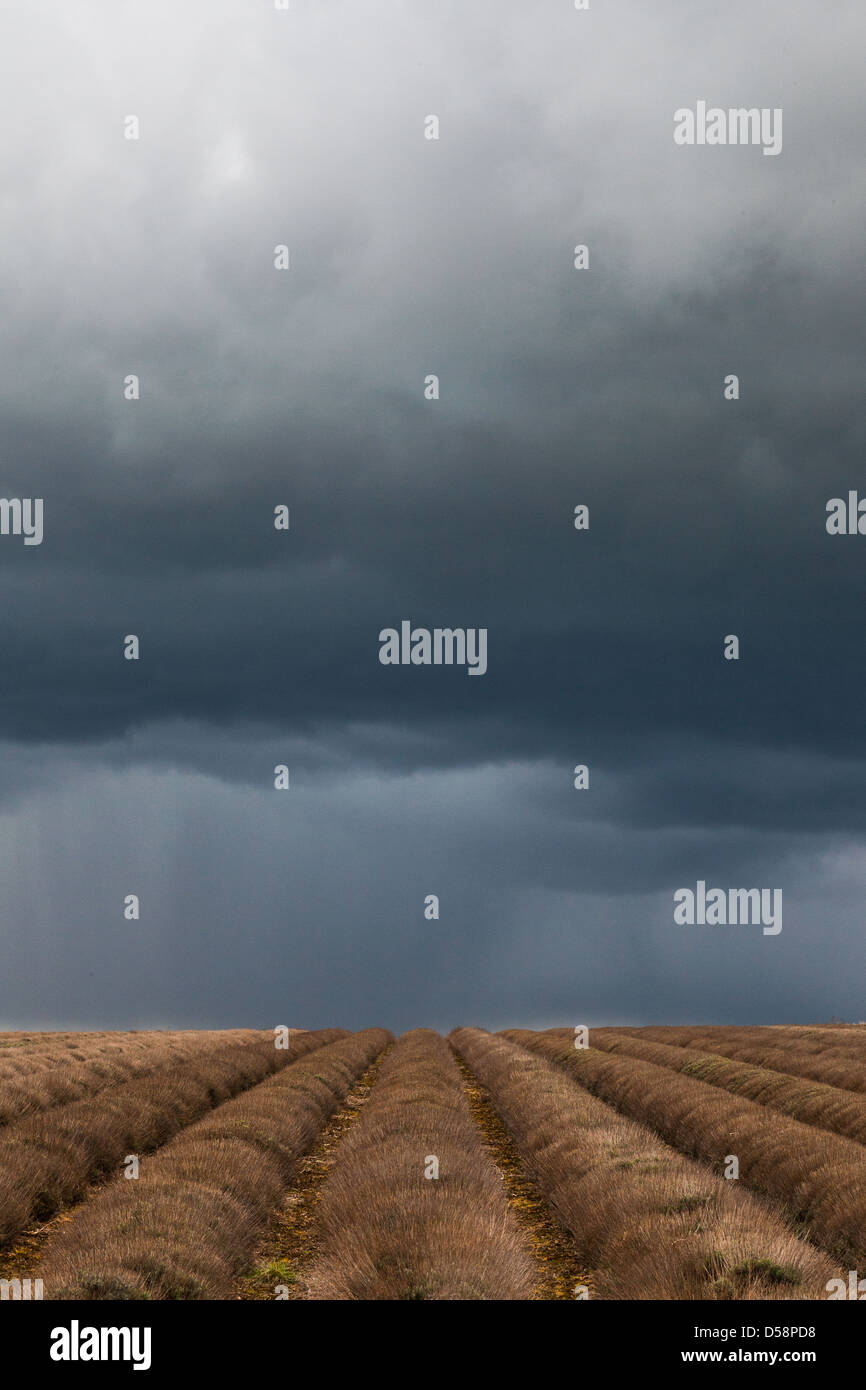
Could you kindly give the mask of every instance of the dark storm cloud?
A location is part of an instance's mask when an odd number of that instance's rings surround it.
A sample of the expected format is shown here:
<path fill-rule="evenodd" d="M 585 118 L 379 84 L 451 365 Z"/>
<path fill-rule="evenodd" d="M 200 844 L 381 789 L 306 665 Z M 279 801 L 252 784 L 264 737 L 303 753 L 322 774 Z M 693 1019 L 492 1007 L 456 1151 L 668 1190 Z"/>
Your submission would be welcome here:
<path fill-rule="evenodd" d="M 325 1016 L 359 1027 L 370 1017 L 386 1017 L 398 1029 L 423 1021 L 444 1028 L 466 1017 L 502 1027 L 512 1018 L 555 1021 L 750 1015 L 771 1020 L 838 1010 L 858 1017 L 864 946 L 852 895 L 863 885 L 863 851 L 821 850 L 807 840 L 767 831 L 632 830 L 595 814 L 568 828 L 539 794 L 538 769 L 513 767 L 402 778 L 357 773 L 325 782 L 300 776 L 290 797 L 167 772 L 139 772 L 118 778 L 94 771 L 38 800 L 3 839 L 2 862 L 8 920 L 28 927 L 8 933 L 2 992 L 3 1016 L 19 1018 L 26 999 L 29 1026 L 62 1018 L 72 1023 L 222 1025 L 248 1021 L 271 1027 L 291 1016 L 308 1025 Z M 747 873 L 780 875 L 786 896 L 785 932 L 772 941 L 751 929 L 702 933 L 671 929 L 669 886 L 684 881 L 695 862 L 723 870 L 738 859 Z M 119 921 L 119 905 L 128 890 L 141 896 L 142 920 L 134 931 Z M 428 891 L 441 893 L 442 919 L 426 923 L 420 905 Z M 634 887 L 622 891 L 626 866 Z"/>
<path fill-rule="evenodd" d="M 509 435 L 492 425 L 430 424 L 431 407 L 401 399 L 377 410 L 375 392 L 352 432 L 338 416 L 288 423 L 281 447 L 252 428 L 243 450 L 215 437 L 205 415 L 176 451 L 183 460 L 208 455 L 215 476 L 197 497 L 181 486 L 145 487 L 141 474 L 119 478 L 120 497 L 84 487 L 88 454 L 69 456 L 67 477 L 47 489 L 48 533 L 40 553 L 7 549 L 3 557 L 16 601 L 6 620 L 10 672 L 24 701 L 8 732 L 37 737 L 89 736 L 164 717 L 347 719 L 433 718 L 444 694 L 454 713 L 548 737 L 580 714 L 633 732 L 660 725 L 862 751 L 859 691 L 851 682 L 852 634 L 862 631 L 857 545 L 824 532 L 825 501 L 856 483 L 861 430 L 853 391 L 843 418 L 833 397 L 822 406 L 822 349 L 832 335 L 811 334 L 818 369 L 789 392 L 815 401 L 808 432 L 778 394 L 776 423 L 747 402 L 706 404 L 701 418 L 691 419 L 694 386 L 677 390 L 684 408 L 621 404 L 615 435 L 599 406 L 572 410 L 581 455 L 542 420 Z M 491 629 L 491 664 L 483 696 L 448 673 L 389 672 L 377 666 L 378 630 L 406 616 L 420 623 L 483 623 Z M 654 400 L 682 377 L 683 341 L 648 339 L 628 353 L 640 391 L 643 362 L 653 364 Z M 135 680 L 117 658 L 120 638 L 128 629 L 142 635 L 146 662 Z M 732 678 L 719 663 L 721 637 L 738 630 L 749 658 Z M 582 537 L 570 528 L 574 499 L 590 503 L 593 527 Z M 274 502 L 287 501 L 295 519 L 288 537 L 272 532 Z M 766 306 L 745 328 L 782 322 Z M 720 398 L 721 363 L 702 388 Z M 736 429 L 723 426 L 724 410 L 741 410 Z M 693 326 L 687 358 L 700 356 Z"/>
<path fill-rule="evenodd" d="M 585 980 L 600 1018 L 837 1012 L 859 958 L 851 940 L 864 824 L 862 539 L 826 536 L 825 502 L 862 483 L 864 296 L 860 266 L 862 103 L 855 62 L 863 15 L 850 3 L 817 27 L 811 4 L 694 6 L 595 6 L 587 16 L 557 5 L 297 6 L 288 16 L 225 1 L 205 6 L 32 7 L 4 18 L 0 63 L 6 129 L 0 285 L 4 296 L 1 493 L 45 498 L 44 544 L 0 539 L 7 848 L 20 843 L 43 888 L 39 906 L 16 876 L 17 921 L 39 918 L 56 955 L 56 994 L 37 977 L 45 952 L 18 941 L 6 1011 L 23 998 L 31 1016 L 229 1022 L 279 1010 L 267 960 L 292 956 L 290 1000 L 362 1022 L 401 992 L 400 1021 L 555 1020 Z M 670 892 L 701 875 L 769 884 L 780 873 L 793 900 L 779 953 L 751 960 L 749 944 L 672 944 Z M 672 111 L 697 99 L 785 108 L 783 154 L 674 147 Z M 377 633 L 403 620 L 489 629 L 489 672 L 382 668 Z M 159 908 L 145 945 L 110 949 L 112 915 L 136 871 Z M 838 960 L 818 1000 L 811 970 L 827 914 L 808 887 L 816 877 L 834 904 Z M 292 766 L 292 838 L 274 834 L 273 766 Z M 443 881 L 450 915 L 423 939 L 419 903 Z M 764 993 L 731 1003 L 746 958 Z M 572 791 L 571 767 L 591 765 L 591 793 Z M 75 964 L 85 941 L 104 964 L 92 975 Z M 741 635 L 740 664 L 722 661 L 722 637 Z M 122 637 L 141 636 L 141 662 L 122 661 Z M 291 246 L 291 272 L 273 271 L 273 246 Z M 590 245 L 591 271 L 572 269 L 574 243 Z M 422 140 L 426 113 L 441 115 L 441 141 Z M 122 400 L 126 373 L 141 376 L 142 400 Z M 722 400 L 726 373 L 741 376 L 741 401 Z M 141 141 L 123 141 L 122 119 L 140 114 Z M 573 531 L 575 503 L 591 506 L 591 530 Z M 291 531 L 272 530 L 275 504 L 291 507 Z M 441 401 L 423 401 L 427 373 L 441 375 Z M 837 884 L 840 855 L 856 867 Z M 60 787 L 64 816 L 46 808 Z"/>

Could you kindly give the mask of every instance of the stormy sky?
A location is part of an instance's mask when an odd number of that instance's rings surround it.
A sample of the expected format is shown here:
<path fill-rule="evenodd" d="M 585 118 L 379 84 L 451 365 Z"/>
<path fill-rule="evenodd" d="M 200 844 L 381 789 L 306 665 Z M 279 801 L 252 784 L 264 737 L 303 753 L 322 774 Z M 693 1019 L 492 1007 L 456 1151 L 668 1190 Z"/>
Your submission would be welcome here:
<path fill-rule="evenodd" d="M 826 501 L 866 487 L 864 468 L 864 12 L 860 0 L 840 0 L 829 13 L 807 0 L 590 0 L 350 0 L 147 0 L 29 0 L 0 12 L 0 494 L 45 500 L 42 545 L 0 535 L 0 881 L 3 890 L 0 1027 L 415 1026 L 804 1021 L 866 1018 L 866 740 L 863 721 L 865 536 L 828 536 Z M 379 631 L 407 619 L 415 626 L 488 629 L 488 671 L 379 663 Z M 674 144 L 674 111 L 699 103 L 783 110 L 783 150 Z M 701 880 L 722 888 L 782 888 L 784 927 L 676 925 L 672 894 Z M 140 637 L 140 660 L 123 659 L 126 635 Z M 740 637 L 740 660 L 723 659 L 726 635 Z M 275 765 L 290 767 L 290 790 L 274 789 Z M 140 896 L 140 920 L 124 919 L 126 895 Z M 589 766 L 589 789 L 574 790 L 574 765 Z M 290 507 L 290 530 L 274 530 L 277 505 Z M 589 530 L 574 530 L 576 505 L 589 506 Z M 140 400 L 124 399 L 127 375 L 139 376 Z M 574 269 L 575 245 L 589 247 L 589 269 Z M 424 919 L 428 894 L 440 897 L 439 920 Z M 739 400 L 724 399 L 728 374 L 739 376 Z"/>

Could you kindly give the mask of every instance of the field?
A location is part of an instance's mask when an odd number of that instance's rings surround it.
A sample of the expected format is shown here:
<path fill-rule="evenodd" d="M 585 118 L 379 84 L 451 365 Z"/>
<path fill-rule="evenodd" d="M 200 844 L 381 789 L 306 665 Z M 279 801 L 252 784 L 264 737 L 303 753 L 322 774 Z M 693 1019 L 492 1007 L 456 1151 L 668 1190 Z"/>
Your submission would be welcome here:
<path fill-rule="evenodd" d="M 264 1032 L 0 1033 L 0 1299 L 151 1300 L 828 1300 L 866 1260 L 866 1024 L 817 1026 L 597 1028 L 583 1042 L 570 1027 L 545 1031 L 457 1029 L 447 1037 L 421 1028 L 396 1038 L 385 1029 Z"/>

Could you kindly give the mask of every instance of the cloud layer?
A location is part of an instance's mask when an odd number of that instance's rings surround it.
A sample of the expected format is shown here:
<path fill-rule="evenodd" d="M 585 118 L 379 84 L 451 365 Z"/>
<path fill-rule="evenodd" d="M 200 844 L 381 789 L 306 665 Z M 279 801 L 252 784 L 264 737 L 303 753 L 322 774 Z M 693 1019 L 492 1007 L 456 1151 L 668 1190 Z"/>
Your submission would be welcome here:
<path fill-rule="evenodd" d="M 807 3 L 673 5 L 456 4 L 295 3 L 289 13 L 230 0 L 177 6 L 92 3 L 68 12 L 37 2 L 0 20 L 2 353 L 2 495 L 45 498 L 44 544 L 0 536 L 3 766 L 0 836 L 6 898 L 0 1022 L 6 1025 L 422 1024 L 858 1018 L 865 835 L 862 538 L 827 536 L 824 505 L 863 480 L 862 82 L 863 8 L 841 2 L 829 24 Z M 696 880 L 784 889 L 784 932 L 675 927 L 672 893 Z M 784 150 L 676 147 L 672 112 L 695 102 L 784 108 Z M 380 666 L 377 633 L 407 618 L 419 626 L 487 627 L 489 672 Z M 125 894 L 141 895 L 141 921 L 123 921 Z M 140 662 L 121 659 L 125 634 L 141 637 Z M 740 635 L 740 662 L 722 660 L 725 634 Z M 290 765 L 291 791 L 272 789 L 276 763 Z M 572 789 L 574 764 L 590 766 L 590 790 Z M 291 530 L 274 531 L 273 508 L 290 506 Z M 274 246 L 290 246 L 291 270 L 274 270 Z M 575 244 L 590 247 L 590 270 L 573 269 Z M 740 400 L 724 400 L 723 378 L 738 373 Z M 574 531 L 576 504 L 590 506 L 590 530 Z M 140 377 L 141 400 L 123 400 L 127 374 Z M 141 139 L 123 139 L 126 115 L 139 115 Z M 427 114 L 440 117 L 440 140 L 423 139 Z M 441 897 L 439 921 L 423 919 L 429 893 Z M 428 374 L 440 377 L 440 400 L 423 398 Z"/>

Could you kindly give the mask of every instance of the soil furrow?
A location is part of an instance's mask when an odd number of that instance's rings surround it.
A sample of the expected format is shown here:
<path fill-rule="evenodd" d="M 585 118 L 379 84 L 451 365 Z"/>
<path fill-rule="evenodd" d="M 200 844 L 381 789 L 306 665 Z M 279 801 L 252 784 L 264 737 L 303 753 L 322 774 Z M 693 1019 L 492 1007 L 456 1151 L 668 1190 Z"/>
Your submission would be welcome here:
<path fill-rule="evenodd" d="M 113 1180 L 107 1177 L 101 1181 L 93 1183 L 85 1195 L 79 1201 L 70 1204 L 46 1220 L 34 1224 L 19 1234 L 0 1249 L 0 1279 L 36 1278 L 40 1276 L 39 1262 L 44 1248 L 51 1237 L 65 1224 L 73 1220 L 75 1213 Z"/>
<path fill-rule="evenodd" d="M 526 1239 L 528 1247 L 538 1269 L 538 1281 L 533 1300 L 542 1301 L 574 1299 L 576 1288 L 583 1284 L 592 1295 L 593 1273 L 583 1265 L 571 1237 L 558 1221 L 538 1187 L 529 1176 L 506 1127 L 496 1111 L 489 1093 L 455 1051 L 469 1107 L 493 1162 L 500 1173 L 506 1190 L 508 1203 Z"/>
<path fill-rule="evenodd" d="M 308 1295 L 305 1274 L 318 1249 L 316 1222 L 317 1208 L 322 1188 L 334 1163 L 336 1149 L 357 1120 L 368 1099 L 384 1059 L 393 1044 L 389 1044 L 354 1085 L 343 1104 L 323 1130 L 311 1151 L 300 1161 L 296 1178 L 257 1252 L 252 1271 L 237 1281 L 235 1299 L 263 1301 L 276 1298 L 278 1288 L 282 1299 L 303 1300 Z"/>

